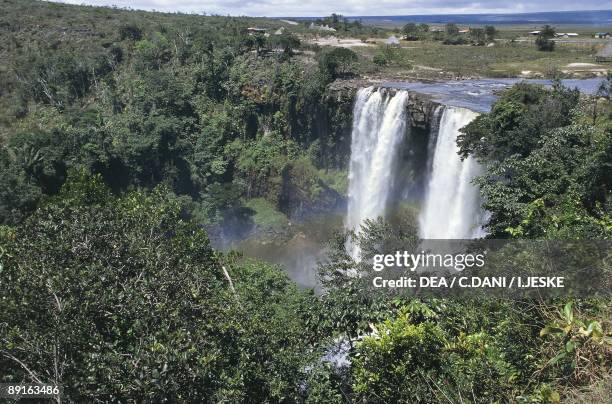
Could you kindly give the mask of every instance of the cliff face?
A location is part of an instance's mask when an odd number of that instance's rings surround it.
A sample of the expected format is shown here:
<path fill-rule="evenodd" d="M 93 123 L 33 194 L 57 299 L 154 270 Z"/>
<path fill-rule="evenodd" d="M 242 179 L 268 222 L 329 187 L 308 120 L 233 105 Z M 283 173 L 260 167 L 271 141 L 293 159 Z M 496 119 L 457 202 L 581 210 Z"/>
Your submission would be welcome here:
<path fill-rule="evenodd" d="M 426 130 L 428 134 L 434 121 L 436 108 L 440 107 L 440 104 L 431 100 L 430 98 L 423 94 L 411 92 L 409 96 L 408 112 L 410 117 L 410 125 L 412 129 Z"/>
<path fill-rule="evenodd" d="M 335 138 L 339 140 L 340 144 L 335 145 L 335 149 L 344 154 L 346 158 L 341 167 L 346 168 L 350 154 L 350 146 L 352 123 L 352 112 L 357 92 L 360 88 L 372 86 L 382 86 L 382 83 L 375 83 L 365 80 L 344 80 L 332 83 L 329 87 L 326 97 L 326 106 L 328 110 L 328 129 L 342 130 L 341 137 L 336 133 Z M 441 105 L 425 94 L 410 92 L 407 107 L 407 111 L 409 118 L 409 125 L 408 132 L 413 140 L 407 143 L 408 146 L 416 146 L 413 151 L 418 151 L 418 144 L 424 144 L 426 147 L 433 126 L 437 125 L 437 117 L 435 112 Z M 398 90 L 387 87 L 391 93 Z M 410 145 L 412 141 L 418 143 Z"/>
<path fill-rule="evenodd" d="M 314 127 L 314 136 L 318 144 L 320 157 L 319 166 L 323 168 L 343 169 L 347 167 L 350 155 L 350 150 L 353 110 L 357 88 L 348 87 L 338 88 L 330 87 L 323 96 L 321 104 L 317 109 L 318 114 Z"/>
<path fill-rule="evenodd" d="M 270 204 L 289 220 L 296 222 L 306 222 L 318 214 L 344 213 L 347 201 L 346 191 L 341 190 L 330 182 L 330 177 L 346 179 L 351 152 L 351 137 L 354 106 L 358 89 L 372 84 L 370 83 L 345 83 L 341 85 L 335 84 L 329 87 L 318 105 L 310 105 L 300 113 L 312 115 L 307 119 L 312 119 L 313 125 L 309 137 L 309 154 L 315 157 L 318 169 L 327 172 L 324 176 L 311 172 L 313 167 L 295 160 L 286 166 L 278 183 L 278 198 Z M 392 200 L 406 200 L 406 195 L 418 195 L 425 187 L 428 148 L 432 134 L 435 134 L 439 116 L 436 112 L 440 105 L 430 100 L 427 96 L 416 93 L 410 93 L 407 105 L 408 126 L 406 132 L 406 141 L 402 142 L 399 157 L 399 167 L 394 178 L 402 195 L 393 195 Z M 254 222 L 250 214 L 245 212 L 244 217 L 236 218 L 234 225 L 224 229 L 225 234 L 216 238 L 241 239 L 255 235 L 263 237 L 286 237 L 291 234 L 291 229 L 284 227 L 269 229 Z M 397 90 L 389 89 L 391 93 Z"/>
<path fill-rule="evenodd" d="M 399 152 L 398 169 L 392 180 L 397 184 L 394 188 L 403 195 L 393 195 L 393 200 L 409 200 L 410 195 L 419 195 L 424 190 L 428 163 L 429 149 L 437 133 L 440 114 L 435 112 L 440 110 L 441 105 L 426 95 L 414 92 L 409 92 L 408 101 L 406 105 L 407 123 L 405 140 L 401 144 Z M 347 170 L 351 152 L 350 147 L 352 126 L 353 110 L 358 90 L 365 87 L 374 86 L 384 86 L 391 96 L 398 90 L 379 83 L 373 83 L 362 80 L 346 80 L 333 83 L 328 90 L 328 99 L 333 101 L 332 105 L 342 111 L 342 127 L 344 131 L 343 135 L 334 137 L 342 140 L 342 144 L 336 144 L 334 148 L 341 153 L 344 158 L 342 166 L 342 170 Z M 339 115 L 331 112 L 332 116 L 340 117 Z"/>

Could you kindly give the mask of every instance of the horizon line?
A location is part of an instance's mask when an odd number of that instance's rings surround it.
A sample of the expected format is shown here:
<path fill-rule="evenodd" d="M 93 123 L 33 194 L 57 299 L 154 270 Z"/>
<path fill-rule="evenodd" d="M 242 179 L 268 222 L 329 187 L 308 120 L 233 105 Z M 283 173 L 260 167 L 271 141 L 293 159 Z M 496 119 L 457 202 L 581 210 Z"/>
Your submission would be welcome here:
<path fill-rule="evenodd" d="M 446 13 L 434 14 L 430 13 L 426 14 L 408 14 L 386 15 L 345 15 L 336 13 L 341 16 L 346 18 L 369 17 L 399 17 L 422 16 L 450 16 L 473 15 L 525 15 L 542 14 L 565 13 L 574 13 L 578 12 L 582 13 L 595 12 L 600 12 L 604 11 L 608 12 L 612 12 L 612 8 L 608 9 L 575 10 L 545 11 L 523 12 L 485 12 L 463 13 Z M 323 16 L 280 16 L 276 17 L 266 16 L 259 16 L 266 18 L 317 18 L 328 17 L 335 13 L 331 13 L 331 14 Z"/>
<path fill-rule="evenodd" d="M 152 8 L 134 8 L 130 6 L 120 6 L 112 4 L 103 5 L 82 3 L 78 4 L 69 3 L 59 0 L 42 0 L 42 2 L 51 3 L 60 5 L 81 7 L 102 8 L 126 11 L 138 11 L 167 14 L 180 14 L 204 16 L 216 16 L 239 17 L 255 18 L 286 19 L 295 18 L 300 19 L 323 18 L 336 14 L 346 18 L 360 18 L 365 17 L 370 18 L 377 17 L 381 17 L 440 16 L 491 15 L 525 15 L 542 14 L 565 13 L 611 12 L 612 8 L 604 9 L 578 10 L 557 10 L 547 11 L 517 12 L 477 12 L 449 13 L 401 14 L 371 15 L 347 15 L 336 12 L 331 12 L 326 15 L 279 16 L 235 14 L 209 13 L 204 10 L 199 12 L 195 11 L 183 11 L 179 10 L 169 11 L 159 10 Z"/>

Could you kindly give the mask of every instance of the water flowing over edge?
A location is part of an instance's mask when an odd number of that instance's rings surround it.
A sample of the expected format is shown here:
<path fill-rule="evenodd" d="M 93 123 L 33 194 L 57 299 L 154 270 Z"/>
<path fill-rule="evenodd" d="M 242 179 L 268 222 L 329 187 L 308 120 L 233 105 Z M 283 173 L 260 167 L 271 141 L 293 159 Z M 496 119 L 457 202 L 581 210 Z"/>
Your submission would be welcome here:
<path fill-rule="evenodd" d="M 351 230 L 356 230 L 364 220 L 384 216 L 388 207 L 389 199 L 394 187 L 397 162 L 400 147 L 407 137 L 407 112 L 408 92 L 403 90 L 397 92 L 393 94 L 387 89 L 369 87 L 359 90 L 354 109 L 349 176 L 348 209 L 345 226 Z M 356 246 L 352 246 L 352 256 L 356 257 L 358 253 Z"/>
<path fill-rule="evenodd" d="M 435 147 L 431 156 L 431 164 L 426 192 L 419 216 L 420 237 L 424 239 L 468 239 L 482 237 L 486 235 L 482 227 L 486 219 L 486 213 L 481 210 L 481 198 L 477 186 L 472 183 L 473 179 L 483 173 L 483 168 L 473 157 L 469 157 L 462 161 L 458 153 L 459 149 L 456 142 L 460 129 L 469 123 L 479 115 L 471 110 L 455 107 L 445 107 L 440 122 Z"/>
<path fill-rule="evenodd" d="M 349 176 L 348 209 L 345 224 L 347 229 L 357 231 L 364 220 L 386 215 L 394 190 L 399 163 L 399 151 L 404 143 L 410 140 L 408 107 L 408 91 L 402 90 L 393 93 L 390 89 L 367 87 L 358 91 L 354 109 Z M 441 106 L 435 111 L 429 136 L 426 160 L 426 191 L 418 199 L 422 201 L 418 220 L 420 237 L 432 239 L 456 239 L 477 238 L 486 235 L 482 227 L 486 220 L 486 212 L 482 211 L 479 190 L 472 182 L 473 178 L 483 173 L 482 167 L 471 157 L 462 161 L 459 156 L 456 141 L 460 129 L 479 115 L 475 112 L 462 108 Z M 353 258 L 358 259 L 359 253 L 358 247 L 349 243 L 346 247 Z"/>

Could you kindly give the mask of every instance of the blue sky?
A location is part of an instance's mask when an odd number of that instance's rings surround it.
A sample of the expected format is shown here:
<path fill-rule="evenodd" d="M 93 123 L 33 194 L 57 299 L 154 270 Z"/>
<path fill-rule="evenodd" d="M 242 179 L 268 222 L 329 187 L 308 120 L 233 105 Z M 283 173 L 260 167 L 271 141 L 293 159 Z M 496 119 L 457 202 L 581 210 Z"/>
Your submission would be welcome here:
<path fill-rule="evenodd" d="M 597 1 L 593 0 L 533 0 L 529 1 L 497 0 L 480 1 L 458 0 L 301 0 L 134 0 L 55 0 L 60 2 L 76 4 L 111 5 L 149 10 L 191 12 L 226 15 L 271 16 L 324 16 L 334 12 L 344 15 L 401 15 L 424 14 L 498 13 L 512 13 L 546 11 L 587 10 L 612 9 L 612 0 Z"/>

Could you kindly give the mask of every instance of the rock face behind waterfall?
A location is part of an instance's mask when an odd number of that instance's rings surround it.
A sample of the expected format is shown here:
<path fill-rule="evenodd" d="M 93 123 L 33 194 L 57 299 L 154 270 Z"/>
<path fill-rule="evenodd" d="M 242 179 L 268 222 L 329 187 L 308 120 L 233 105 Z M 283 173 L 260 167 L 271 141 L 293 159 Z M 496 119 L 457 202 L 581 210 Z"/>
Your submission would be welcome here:
<path fill-rule="evenodd" d="M 461 161 L 457 153 L 456 138 L 460 129 L 478 115 L 467 109 L 442 106 L 429 100 L 426 96 L 402 90 L 368 87 L 357 91 L 354 107 L 349 170 L 349 192 L 348 209 L 345 223 L 347 228 L 357 230 L 364 220 L 387 216 L 398 203 L 406 201 L 420 206 L 419 222 L 421 238 L 471 238 L 483 236 L 482 226 L 485 216 L 481 209 L 481 202 L 478 190 L 470 181 L 481 172 L 481 167 L 472 158 Z"/>

